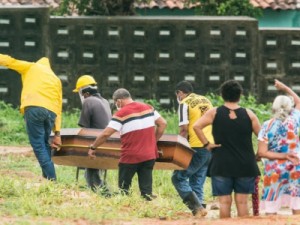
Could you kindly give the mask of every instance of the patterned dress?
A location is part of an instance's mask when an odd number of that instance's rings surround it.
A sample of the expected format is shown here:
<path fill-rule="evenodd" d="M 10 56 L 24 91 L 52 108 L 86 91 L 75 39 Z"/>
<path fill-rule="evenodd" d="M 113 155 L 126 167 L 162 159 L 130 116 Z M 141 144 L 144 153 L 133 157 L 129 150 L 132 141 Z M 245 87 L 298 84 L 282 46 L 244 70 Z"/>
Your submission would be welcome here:
<path fill-rule="evenodd" d="M 271 160 L 265 159 L 264 164 L 264 177 L 262 198 L 261 205 L 261 209 L 268 213 L 275 213 L 283 206 L 287 206 L 293 209 L 300 209 L 300 165 L 294 166 L 289 160 Z M 274 152 L 282 153 L 293 152 L 300 156 L 299 130 L 300 122 L 300 111 L 295 109 L 294 109 L 285 121 L 281 121 L 277 119 L 272 119 L 263 123 L 261 131 L 259 132 L 258 139 L 268 144 L 268 150 Z"/>

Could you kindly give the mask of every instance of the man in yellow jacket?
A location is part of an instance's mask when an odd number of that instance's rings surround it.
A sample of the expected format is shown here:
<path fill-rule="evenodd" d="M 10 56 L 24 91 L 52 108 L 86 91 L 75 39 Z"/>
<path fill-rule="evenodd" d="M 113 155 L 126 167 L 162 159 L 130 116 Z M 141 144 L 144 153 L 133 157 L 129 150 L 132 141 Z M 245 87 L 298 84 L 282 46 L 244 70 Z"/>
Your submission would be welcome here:
<path fill-rule="evenodd" d="M 51 180 L 56 180 L 56 175 L 54 165 L 51 159 L 51 149 L 48 141 L 52 129 L 55 134 L 51 146 L 54 148 L 59 149 L 61 142 L 60 134 L 62 105 L 62 85 L 60 79 L 55 75 L 50 66 L 49 59 L 44 57 L 35 62 L 31 62 L 15 59 L 8 55 L 0 54 L 0 66 L 4 66 L 17 72 L 21 75 L 22 85 L 21 103 L 20 110 L 24 116 L 26 124 L 26 128 L 31 146 L 41 167 L 44 178 Z"/>

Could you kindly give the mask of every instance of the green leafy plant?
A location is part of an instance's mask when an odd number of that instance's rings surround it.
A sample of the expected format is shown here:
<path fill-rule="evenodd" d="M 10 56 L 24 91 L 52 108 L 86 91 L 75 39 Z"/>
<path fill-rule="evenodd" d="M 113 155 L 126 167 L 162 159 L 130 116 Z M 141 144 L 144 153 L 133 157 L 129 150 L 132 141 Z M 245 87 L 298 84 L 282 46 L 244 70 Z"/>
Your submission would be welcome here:
<path fill-rule="evenodd" d="M 91 16 L 98 15 L 112 16 L 117 15 L 133 15 L 134 13 L 134 8 L 133 6 L 134 0 L 100 0 L 102 1 L 96 0 L 80 0 L 82 1 L 74 0 L 62 0 L 60 5 L 59 8 L 53 11 L 52 14 L 57 15 L 70 15 L 74 14 Z"/>
<path fill-rule="evenodd" d="M 262 122 L 270 118 L 271 116 L 271 103 L 263 104 L 258 103 L 255 97 L 252 95 L 244 96 L 244 94 L 241 98 L 240 103 L 241 106 L 245 108 L 247 108 L 251 110 L 256 114 L 260 121 L 261 122 Z M 207 95 L 208 99 L 212 102 L 213 106 L 219 106 L 223 104 L 224 104 L 224 102 L 221 96 L 211 93 Z"/>
<path fill-rule="evenodd" d="M 7 144 L 16 145 L 24 145 L 28 144 L 27 135 L 25 131 L 25 125 L 23 117 L 18 110 L 15 109 L 11 104 L 7 104 L 2 101 L 0 101 L 0 145 L 9 145 Z"/>
<path fill-rule="evenodd" d="M 13 106 L 0 101 L 0 129 L 1 133 L 0 138 L 0 145 L 29 145 L 28 138 L 26 132 L 25 123 L 23 117 L 17 109 L 13 108 Z M 254 96 L 250 95 L 248 96 L 243 96 L 240 102 L 241 106 L 251 109 L 258 117 L 261 122 L 267 120 L 271 115 L 270 111 L 271 107 L 271 104 L 258 104 Z M 162 107 L 157 100 L 151 100 L 145 100 L 145 102 L 151 105 L 158 110 L 161 115 L 166 119 L 168 124 L 166 132 L 173 134 L 178 134 L 178 118 L 177 114 L 176 109 L 171 109 L 167 110 Z M 73 109 L 68 111 L 64 111 L 62 115 L 62 128 L 75 128 L 79 126 L 77 125 L 80 113 L 80 109 Z M 211 101 L 214 106 L 219 106 L 223 104 L 221 96 L 212 93 L 206 95 Z"/>
<path fill-rule="evenodd" d="M 260 8 L 256 8 L 252 5 L 251 5 L 249 0 L 187 0 L 186 4 L 187 3 L 198 3 L 198 6 L 196 8 L 196 13 L 200 15 L 231 16 L 247 16 L 257 18 L 261 17 L 263 13 L 261 9 Z"/>

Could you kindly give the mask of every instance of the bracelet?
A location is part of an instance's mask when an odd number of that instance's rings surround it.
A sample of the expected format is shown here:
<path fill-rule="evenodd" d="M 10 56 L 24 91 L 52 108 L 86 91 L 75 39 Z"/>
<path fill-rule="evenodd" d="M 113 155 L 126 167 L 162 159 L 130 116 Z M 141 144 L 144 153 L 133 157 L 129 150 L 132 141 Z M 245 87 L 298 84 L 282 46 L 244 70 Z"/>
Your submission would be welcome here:
<path fill-rule="evenodd" d="M 88 147 L 92 150 L 96 150 L 96 146 L 95 148 L 92 144 Z"/>
<path fill-rule="evenodd" d="M 56 131 L 55 130 L 54 135 L 60 137 L 60 131 Z"/>
<path fill-rule="evenodd" d="M 203 148 L 205 148 L 210 144 L 209 140 L 207 143 L 203 145 Z"/>

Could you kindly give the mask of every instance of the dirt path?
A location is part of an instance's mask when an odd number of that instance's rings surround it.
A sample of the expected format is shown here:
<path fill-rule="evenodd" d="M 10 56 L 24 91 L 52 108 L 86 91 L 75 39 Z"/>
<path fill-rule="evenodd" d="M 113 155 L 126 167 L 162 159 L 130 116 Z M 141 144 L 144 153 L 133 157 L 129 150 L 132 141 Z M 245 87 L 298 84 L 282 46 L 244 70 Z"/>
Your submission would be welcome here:
<path fill-rule="evenodd" d="M 210 210 L 208 214 L 205 218 L 201 219 L 195 219 L 188 213 L 183 213 L 176 220 L 172 219 L 165 218 L 141 219 L 134 219 L 131 221 L 101 221 L 95 224 L 107 225 L 154 225 L 152 224 L 161 225 L 219 225 L 277 225 L 300 225 L 300 215 L 295 216 L 291 215 L 290 209 L 282 209 L 277 216 L 265 216 L 263 212 L 261 212 L 261 216 L 255 217 L 240 218 L 218 219 L 218 210 Z M 54 225 L 68 224 L 73 225 L 94 225 L 95 223 L 85 220 L 65 220 L 49 218 L 29 219 L 31 218 L 5 217 L 0 217 L 0 225 L 15 224 L 40 224 L 42 223 Z M 0 155 L 13 154 L 32 154 L 32 148 L 28 146 L 17 147 L 11 146 L 0 146 Z M 208 209 L 210 209 L 210 205 L 208 205 Z"/>
<path fill-rule="evenodd" d="M 61 225 L 65 224 L 72 225 L 93 225 L 97 224 L 106 225 L 165 225 L 300 225 L 300 215 L 294 216 L 286 216 L 278 215 L 276 216 L 263 216 L 243 218 L 216 219 L 211 219 L 207 218 L 203 219 L 195 219 L 190 216 L 183 216 L 184 218 L 173 220 L 147 219 L 135 219 L 128 221 L 124 221 L 112 220 L 106 221 L 92 222 L 85 220 L 80 219 L 78 220 L 67 220 L 47 218 L 39 218 L 39 219 L 4 217 L 0 217 L 0 225 L 15 224 L 23 224 L 38 225 L 42 224 Z"/>
<path fill-rule="evenodd" d="M 32 148 L 29 146 L 0 146 L 0 155 L 7 154 L 24 154 L 32 152 Z"/>

